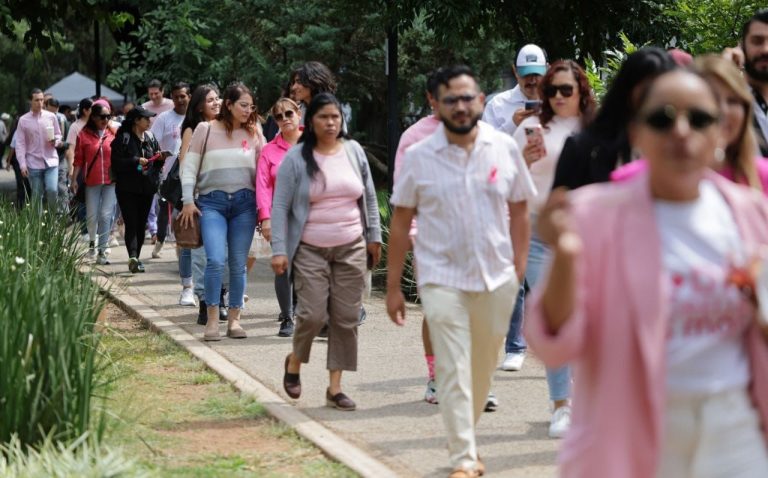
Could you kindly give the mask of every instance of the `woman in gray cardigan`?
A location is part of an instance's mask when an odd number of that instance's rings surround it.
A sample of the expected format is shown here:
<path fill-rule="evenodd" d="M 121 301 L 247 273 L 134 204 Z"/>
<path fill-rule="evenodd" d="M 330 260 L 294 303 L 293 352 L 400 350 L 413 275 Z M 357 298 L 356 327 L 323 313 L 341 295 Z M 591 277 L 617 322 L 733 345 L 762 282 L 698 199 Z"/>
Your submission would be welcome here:
<path fill-rule="evenodd" d="M 381 251 L 381 235 L 378 205 L 369 167 L 364 151 L 356 141 L 343 139 L 343 123 L 340 103 L 331 93 L 321 93 L 313 98 L 306 112 L 305 127 L 301 143 L 288 151 L 278 171 L 272 210 L 272 267 L 277 275 L 287 271 L 292 272 L 298 305 L 295 314 L 296 326 L 293 338 L 293 351 L 285 358 L 284 389 L 291 398 L 299 398 L 301 391 L 299 371 L 302 363 L 308 363 L 313 340 L 325 323 L 329 326 L 327 366 L 330 376 L 326 397 L 328 406 L 343 410 L 355 410 L 356 404 L 341 391 L 342 370 L 355 371 L 357 366 L 357 328 L 366 268 L 379 262 Z"/>

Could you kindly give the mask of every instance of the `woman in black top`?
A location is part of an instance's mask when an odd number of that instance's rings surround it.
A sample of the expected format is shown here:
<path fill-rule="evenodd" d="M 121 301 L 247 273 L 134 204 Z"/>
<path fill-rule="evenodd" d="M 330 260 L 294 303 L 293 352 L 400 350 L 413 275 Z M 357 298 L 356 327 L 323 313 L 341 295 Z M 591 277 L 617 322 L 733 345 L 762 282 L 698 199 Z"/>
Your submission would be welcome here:
<path fill-rule="evenodd" d="M 125 242 L 129 257 L 129 269 L 132 273 L 144 272 L 144 267 L 139 258 L 145 235 L 145 230 L 153 197 L 157 190 L 164 161 L 166 155 L 161 155 L 158 143 L 149 131 L 150 123 L 149 118 L 156 114 L 138 106 L 129 111 L 112 144 L 112 167 L 115 179 L 117 199 L 125 226 Z"/>
<path fill-rule="evenodd" d="M 557 166 L 552 188 L 563 187 L 573 189 L 592 183 L 608 181 L 610 173 L 619 166 L 633 160 L 626 130 L 630 120 L 635 112 L 635 103 L 643 91 L 653 78 L 676 67 L 674 61 L 665 50 L 654 47 L 644 47 L 633 53 L 626 59 L 603 98 L 601 107 L 593 121 L 580 133 L 567 139 L 563 147 Z"/>

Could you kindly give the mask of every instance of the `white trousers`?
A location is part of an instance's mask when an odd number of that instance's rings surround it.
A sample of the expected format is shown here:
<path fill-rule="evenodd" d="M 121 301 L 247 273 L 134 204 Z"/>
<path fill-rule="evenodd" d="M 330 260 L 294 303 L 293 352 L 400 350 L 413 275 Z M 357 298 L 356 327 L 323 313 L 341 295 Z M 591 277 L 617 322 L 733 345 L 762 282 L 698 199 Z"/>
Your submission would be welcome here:
<path fill-rule="evenodd" d="M 516 277 L 491 292 L 466 292 L 444 286 L 426 285 L 420 288 L 420 295 L 429 330 L 435 357 L 435 372 L 439 407 L 447 431 L 450 460 L 453 468 L 474 469 L 477 464 L 477 454 L 475 438 L 475 425 L 483 412 L 501 347 L 506 336 L 519 285 Z"/>
<path fill-rule="evenodd" d="M 658 478 L 768 478 L 768 447 L 760 429 L 760 418 L 746 390 L 735 390 L 699 398 L 671 399 L 667 401 L 664 436 Z"/>

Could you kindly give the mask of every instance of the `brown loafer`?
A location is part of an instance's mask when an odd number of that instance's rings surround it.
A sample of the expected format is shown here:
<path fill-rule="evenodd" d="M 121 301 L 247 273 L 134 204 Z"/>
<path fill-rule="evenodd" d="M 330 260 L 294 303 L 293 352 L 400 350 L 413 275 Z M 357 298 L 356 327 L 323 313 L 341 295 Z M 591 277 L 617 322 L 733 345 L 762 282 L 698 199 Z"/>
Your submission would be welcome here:
<path fill-rule="evenodd" d="M 301 389 L 300 374 L 296 374 L 288 373 L 288 367 L 291 354 L 289 354 L 285 360 L 283 384 L 285 391 L 290 398 L 297 399 L 301 396 Z"/>
<path fill-rule="evenodd" d="M 343 393 L 339 393 L 335 395 L 331 395 L 329 390 L 327 388 L 326 395 L 327 406 L 335 408 L 339 410 L 346 411 L 354 411 L 356 408 L 356 403 Z"/>

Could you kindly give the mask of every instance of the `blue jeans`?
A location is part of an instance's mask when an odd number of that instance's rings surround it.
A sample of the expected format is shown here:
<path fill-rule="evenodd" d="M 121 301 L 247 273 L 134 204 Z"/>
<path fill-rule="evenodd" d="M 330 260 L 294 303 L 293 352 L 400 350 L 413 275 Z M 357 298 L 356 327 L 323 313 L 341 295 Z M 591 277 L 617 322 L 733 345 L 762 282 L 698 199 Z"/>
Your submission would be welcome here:
<path fill-rule="evenodd" d="M 547 247 L 534 232 L 531 238 L 526 273 L 526 280 L 532 289 L 538 281 L 540 275 L 551 259 L 551 253 L 548 247 Z M 550 398 L 553 401 L 564 400 L 570 398 L 571 375 L 569 366 L 568 365 L 557 368 L 546 368 L 546 375 Z M 536 225 L 535 217 L 532 216 L 531 225 Z"/>
<path fill-rule="evenodd" d="M 98 249 L 99 253 L 103 253 L 108 246 L 109 237 L 112 225 L 112 221 L 116 203 L 115 184 L 105 185 L 85 186 L 86 211 L 87 217 L 86 223 L 90 241 L 95 243 L 98 235 Z"/>
<path fill-rule="evenodd" d="M 54 166 L 43 169 L 28 169 L 28 178 L 30 183 L 32 195 L 39 202 L 45 193 L 48 208 L 53 212 L 57 206 L 58 184 L 58 166 Z"/>
<path fill-rule="evenodd" d="M 187 287 L 192 286 L 193 282 L 192 275 L 192 250 L 185 248 L 181 248 L 179 252 L 178 264 L 179 266 L 179 275 L 181 279 L 183 287 Z"/>
<path fill-rule="evenodd" d="M 526 289 L 525 279 L 519 289 L 512 314 L 508 331 L 505 343 L 505 353 L 525 353 L 527 349 L 527 345 L 521 331 L 523 320 Z"/>
<path fill-rule="evenodd" d="M 231 194 L 216 190 L 198 197 L 198 202 L 201 213 L 201 229 L 207 261 L 205 273 L 205 300 L 208 307 L 219 304 L 224 264 L 228 261 L 230 278 L 229 308 L 242 308 L 246 282 L 246 264 L 256 225 L 256 208 L 254 190 L 243 189 Z"/>

